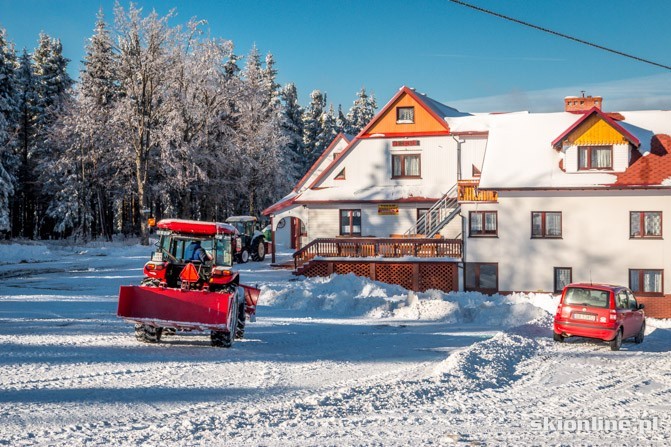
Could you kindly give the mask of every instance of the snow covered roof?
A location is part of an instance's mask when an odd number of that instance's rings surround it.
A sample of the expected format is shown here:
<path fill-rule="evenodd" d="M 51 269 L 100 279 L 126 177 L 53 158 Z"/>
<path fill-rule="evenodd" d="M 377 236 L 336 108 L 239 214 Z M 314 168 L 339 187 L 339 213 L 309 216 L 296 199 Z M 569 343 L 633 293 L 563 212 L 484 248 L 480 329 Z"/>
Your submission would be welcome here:
<path fill-rule="evenodd" d="M 662 180 L 671 176 L 671 155 L 668 162 L 665 157 L 668 151 L 658 150 L 656 156 L 649 159 L 646 166 L 635 158 L 629 168 L 623 173 L 582 172 L 578 173 L 567 173 L 559 167 L 564 154 L 552 148 L 552 142 L 584 117 L 572 113 L 560 112 L 558 113 L 519 113 L 496 115 L 489 115 L 486 121 L 489 131 L 488 143 L 479 186 L 486 189 L 562 188 L 588 188 L 627 185 L 661 185 Z M 671 134 L 671 111 L 643 111 L 641 112 L 620 112 L 624 119 L 616 123 L 641 144 L 639 149 L 644 157 L 651 152 L 651 148 L 659 139 L 661 134 Z M 653 177 L 645 177 L 645 172 L 653 169 L 657 174 Z M 671 148 L 660 143 L 656 143 L 662 147 Z"/>
<path fill-rule="evenodd" d="M 444 118 L 453 117 L 459 117 L 470 116 L 471 114 L 465 112 L 461 112 L 456 109 L 441 103 L 438 101 L 429 97 L 423 93 L 418 93 L 411 89 L 415 95 L 421 98 L 422 102 L 428 107 L 437 115 Z"/>
<path fill-rule="evenodd" d="M 341 186 L 325 188 L 311 189 L 305 191 L 294 201 L 297 203 L 323 201 L 377 202 L 382 201 L 406 201 L 410 202 L 415 201 L 435 201 L 442 197 L 450 188 L 450 185 L 436 184 L 428 185 L 396 185 L 384 186 L 352 187 Z"/>

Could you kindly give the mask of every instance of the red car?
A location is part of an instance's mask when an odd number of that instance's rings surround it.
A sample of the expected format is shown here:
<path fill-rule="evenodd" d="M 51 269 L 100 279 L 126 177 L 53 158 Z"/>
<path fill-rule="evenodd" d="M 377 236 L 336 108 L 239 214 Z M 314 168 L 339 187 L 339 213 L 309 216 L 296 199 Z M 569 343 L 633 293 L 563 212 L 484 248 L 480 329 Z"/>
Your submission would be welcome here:
<path fill-rule="evenodd" d="M 622 286 L 577 283 L 567 285 L 563 290 L 562 296 L 555 316 L 553 329 L 555 341 L 562 342 L 566 337 L 577 336 L 598 339 L 609 342 L 611 350 L 619 350 L 623 340 L 634 336 L 635 343 L 641 343 L 644 337 L 645 327 L 645 315 L 643 309 L 643 304 L 638 304 L 634 295 L 628 288 Z"/>

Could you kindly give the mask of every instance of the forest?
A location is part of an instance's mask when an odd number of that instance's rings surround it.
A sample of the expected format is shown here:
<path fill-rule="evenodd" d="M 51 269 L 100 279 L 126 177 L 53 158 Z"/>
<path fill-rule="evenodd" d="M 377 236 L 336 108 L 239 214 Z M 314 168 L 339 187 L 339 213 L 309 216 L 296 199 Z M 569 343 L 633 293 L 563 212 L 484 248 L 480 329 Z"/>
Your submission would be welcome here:
<path fill-rule="evenodd" d="M 182 24 L 173 24 L 175 12 L 162 16 L 131 5 L 127 8 L 116 5 L 111 23 L 99 11 L 76 81 L 69 74 L 60 39 L 41 33 L 34 51 L 17 51 L 4 29 L 0 29 L 0 235 L 5 238 L 45 239 L 68 238 L 81 241 L 138 235 L 143 243 L 148 242 L 148 218 L 174 217 L 220 221 L 234 214 L 259 215 L 262 210 L 287 194 L 339 132 L 355 135 L 373 118 L 377 107 L 374 95 L 361 88 L 347 113 L 327 102 L 326 92 L 312 91 L 307 106 L 301 106 L 295 84 L 278 85 L 275 59 L 269 51 L 264 57 L 255 46 L 245 55 L 237 54 L 233 41 L 208 36 L 206 21 L 194 19 Z"/>

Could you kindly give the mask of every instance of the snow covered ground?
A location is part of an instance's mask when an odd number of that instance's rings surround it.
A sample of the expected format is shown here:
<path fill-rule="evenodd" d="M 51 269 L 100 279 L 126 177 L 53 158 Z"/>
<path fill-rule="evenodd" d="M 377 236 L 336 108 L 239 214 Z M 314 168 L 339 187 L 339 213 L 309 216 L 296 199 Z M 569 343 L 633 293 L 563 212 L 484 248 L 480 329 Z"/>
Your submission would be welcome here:
<path fill-rule="evenodd" d="M 649 320 L 646 340 L 640 345 L 626 343 L 620 352 L 611 352 L 605 344 L 576 339 L 560 345 L 551 341 L 551 318 L 557 299 L 541 294 L 486 297 L 475 293 L 409 293 L 404 289 L 347 275 L 316 279 L 294 278 L 289 271 L 269 269 L 269 262 L 240 265 L 243 281 L 263 289 L 257 321 L 248 325 L 245 339 L 228 349 L 211 348 L 207 334 L 184 334 L 167 337 L 157 346 L 136 342 L 131 326 L 115 317 L 118 286 L 138 283 L 151 249 L 135 245 L 93 244 L 86 247 L 0 244 L 0 445 L 106 446 L 111 445 L 243 446 L 334 445 L 671 445 L 671 323 L 663 320 Z"/>

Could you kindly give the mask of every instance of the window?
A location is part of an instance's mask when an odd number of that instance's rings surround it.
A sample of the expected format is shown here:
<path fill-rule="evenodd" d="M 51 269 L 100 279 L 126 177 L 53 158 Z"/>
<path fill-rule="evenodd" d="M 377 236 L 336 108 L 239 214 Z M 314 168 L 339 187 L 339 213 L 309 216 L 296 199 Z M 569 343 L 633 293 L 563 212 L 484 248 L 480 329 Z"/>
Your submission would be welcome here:
<path fill-rule="evenodd" d="M 628 299 L 626 292 L 624 290 L 620 290 L 615 296 L 616 306 L 617 309 L 625 309 L 629 308 Z"/>
<path fill-rule="evenodd" d="M 531 233 L 532 238 L 562 238 L 562 212 L 531 212 L 531 222 L 532 226 Z"/>
<path fill-rule="evenodd" d="M 486 292 L 496 292 L 498 289 L 498 264 L 492 263 L 465 263 L 465 289 Z"/>
<path fill-rule="evenodd" d="M 472 165 L 472 177 L 477 178 L 481 177 L 481 170 L 479 169 L 474 165 Z"/>
<path fill-rule="evenodd" d="M 554 267 L 554 292 L 558 293 L 562 292 L 565 287 L 572 282 L 572 268 L 568 267 Z"/>
<path fill-rule="evenodd" d="M 653 269 L 629 269 L 629 287 L 633 292 L 638 293 L 661 294 L 663 293 L 663 270 Z"/>
<path fill-rule="evenodd" d="M 420 178 L 421 172 L 420 154 L 392 154 L 392 178 Z"/>
<path fill-rule="evenodd" d="M 578 146 L 578 170 L 593 170 L 595 169 L 612 170 L 612 154 L 613 150 L 612 146 Z"/>
<path fill-rule="evenodd" d="M 397 123 L 404 124 L 410 124 L 414 123 L 414 107 L 396 107 L 397 117 Z"/>
<path fill-rule="evenodd" d="M 334 178 L 336 180 L 345 180 L 346 178 L 346 171 L 344 167 Z"/>
<path fill-rule="evenodd" d="M 340 235 L 347 236 L 361 236 L 361 209 L 358 210 L 340 210 Z"/>
<path fill-rule="evenodd" d="M 469 213 L 469 222 L 470 228 L 469 237 L 497 236 L 497 211 L 473 211 Z"/>
<path fill-rule="evenodd" d="M 630 212 L 630 238 L 662 238 L 662 212 Z"/>
<path fill-rule="evenodd" d="M 626 290 L 626 293 L 628 298 L 629 308 L 633 310 L 637 310 L 638 308 L 638 304 L 635 297 L 634 296 L 629 290 Z"/>

